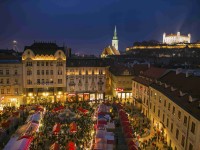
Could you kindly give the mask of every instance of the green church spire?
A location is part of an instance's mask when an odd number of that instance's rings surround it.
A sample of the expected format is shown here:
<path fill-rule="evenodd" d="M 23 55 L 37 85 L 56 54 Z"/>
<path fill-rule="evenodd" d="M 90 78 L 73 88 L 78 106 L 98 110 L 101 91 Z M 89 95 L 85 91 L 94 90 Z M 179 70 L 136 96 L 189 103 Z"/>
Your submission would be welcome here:
<path fill-rule="evenodd" d="M 118 39 L 117 36 L 117 30 L 115 25 L 115 28 L 114 33 L 113 40 L 117 40 Z"/>

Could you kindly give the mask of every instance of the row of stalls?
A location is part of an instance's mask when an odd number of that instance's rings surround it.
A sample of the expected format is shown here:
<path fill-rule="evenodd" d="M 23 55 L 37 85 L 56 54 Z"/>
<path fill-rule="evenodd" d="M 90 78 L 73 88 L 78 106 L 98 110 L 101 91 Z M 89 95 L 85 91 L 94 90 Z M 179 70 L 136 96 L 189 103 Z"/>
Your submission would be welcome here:
<path fill-rule="evenodd" d="M 100 104 L 98 108 L 97 109 L 96 115 L 97 121 L 96 126 L 95 124 L 96 133 L 95 137 L 94 146 L 93 150 L 113 150 L 115 147 L 115 140 L 114 135 L 115 125 L 111 118 L 110 114 L 112 110 L 112 106 L 108 104 Z"/>
<path fill-rule="evenodd" d="M 20 126 L 16 131 L 14 135 L 13 134 L 9 141 L 4 148 L 4 150 L 28 150 L 32 141 L 34 138 L 34 134 L 39 131 L 39 126 L 41 126 L 41 121 L 45 112 L 45 109 L 41 106 L 34 106 L 29 113 L 31 113 L 30 114 L 27 119 L 24 125 Z"/>
<path fill-rule="evenodd" d="M 126 140 L 127 146 L 128 144 L 128 149 L 131 150 L 138 150 L 138 143 L 137 143 L 133 134 L 133 130 L 134 131 L 130 123 L 128 115 L 124 109 L 124 108 L 121 103 L 117 103 L 116 105 L 118 110 L 118 113 L 120 121 L 122 128 L 123 133 Z"/>

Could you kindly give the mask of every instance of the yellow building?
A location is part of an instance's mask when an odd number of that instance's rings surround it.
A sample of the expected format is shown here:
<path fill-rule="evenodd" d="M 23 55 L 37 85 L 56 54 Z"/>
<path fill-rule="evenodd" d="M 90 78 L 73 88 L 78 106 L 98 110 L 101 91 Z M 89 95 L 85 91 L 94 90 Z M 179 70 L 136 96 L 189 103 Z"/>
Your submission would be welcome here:
<path fill-rule="evenodd" d="M 3 106 L 17 106 L 17 107 L 21 104 L 23 104 L 22 81 L 22 67 L 21 62 L 15 51 L 11 50 L 0 50 L 0 103 L 0 108 L 1 110 Z"/>
<path fill-rule="evenodd" d="M 132 102 L 132 78 L 138 74 L 140 72 L 142 72 L 148 68 L 148 65 L 135 65 L 132 67 L 127 67 L 123 65 L 118 64 L 114 64 L 116 65 L 111 66 L 109 70 L 110 73 L 109 74 L 111 82 L 111 85 L 112 95 L 117 98 L 123 102 L 127 101 Z"/>
<path fill-rule="evenodd" d="M 158 132 L 167 142 L 169 146 L 176 150 L 181 150 L 185 149 L 190 150 L 199 150 L 200 148 L 199 144 L 200 140 L 200 105 L 200 92 L 199 94 L 200 86 L 200 78 L 181 73 L 178 69 L 175 73 L 175 71 L 164 72 L 166 73 L 155 80 L 148 80 L 151 79 L 144 76 L 137 77 L 140 79 L 133 80 L 133 90 L 138 90 L 139 86 L 142 86 L 148 88 L 149 92 L 147 101 L 141 100 L 142 109 L 145 108 L 144 114 L 152 121 L 152 124 Z M 145 82 L 149 82 L 148 86 L 144 84 Z M 134 85 L 138 84 L 138 87 Z M 148 113 L 145 113 L 146 109 Z M 140 97 L 144 97 L 143 95 Z"/>
<path fill-rule="evenodd" d="M 65 101 L 66 99 L 66 73 L 65 75 L 66 69 L 66 56 L 64 51 L 64 47 L 59 47 L 54 43 L 44 43 L 42 42 L 38 43 L 36 42 L 30 46 L 26 46 L 22 56 L 23 76 L 23 81 L 24 93 L 26 100 L 27 103 L 48 102 L 61 101 Z"/>

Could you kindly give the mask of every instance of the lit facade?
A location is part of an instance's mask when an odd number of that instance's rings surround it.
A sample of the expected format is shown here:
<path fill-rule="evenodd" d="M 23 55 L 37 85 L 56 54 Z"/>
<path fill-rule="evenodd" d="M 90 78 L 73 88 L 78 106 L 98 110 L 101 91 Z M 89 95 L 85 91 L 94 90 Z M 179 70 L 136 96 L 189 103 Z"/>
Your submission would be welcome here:
<path fill-rule="evenodd" d="M 67 100 L 70 101 L 74 101 L 97 100 L 104 99 L 105 97 L 106 83 L 106 67 L 100 59 L 69 59 L 67 62 L 67 68 L 66 72 L 67 78 Z"/>
<path fill-rule="evenodd" d="M 132 93 L 131 88 L 132 79 L 134 75 L 130 68 L 127 68 L 123 66 L 114 67 L 112 66 L 109 71 L 110 71 L 109 76 L 111 84 L 111 92 L 113 97 L 117 98 L 123 102 L 127 100 L 127 101 L 131 101 L 132 99 Z M 114 69 L 115 68 L 117 69 Z"/>
<path fill-rule="evenodd" d="M 66 92 L 65 94 L 66 86 L 66 56 L 64 52 L 64 48 L 63 47 L 59 47 L 54 43 L 34 43 L 33 45 L 25 47 L 25 49 L 22 56 L 23 76 L 23 80 L 24 94 L 26 98 L 26 103 L 49 102 L 53 102 L 56 100 L 61 101 L 65 101 L 66 97 Z"/>
<path fill-rule="evenodd" d="M 177 34 L 171 34 L 167 35 L 166 33 L 163 33 L 163 43 L 169 44 L 184 43 L 190 43 L 191 41 L 191 34 L 188 34 L 188 36 L 182 35 L 179 33 L 181 32 L 177 32 Z"/>
<path fill-rule="evenodd" d="M 18 106 L 21 104 L 23 104 L 23 91 L 22 85 L 23 87 L 22 76 L 22 66 L 21 62 L 17 61 L 18 62 L 11 62 L 7 61 L 6 63 L 0 63 L 0 97 L 1 107 L 6 106 Z"/>
<path fill-rule="evenodd" d="M 200 81 L 198 77 L 187 77 L 189 76 L 173 71 L 169 71 L 164 76 L 159 79 L 153 80 L 146 76 L 142 76 L 134 78 L 132 85 L 133 96 L 136 102 L 135 105 L 140 107 L 145 116 L 147 116 L 152 122 L 152 124 L 160 134 L 165 140 L 169 146 L 176 150 L 181 150 L 185 149 L 192 150 L 199 150 L 200 148 L 199 144 L 200 138 L 199 136 L 200 132 L 200 104 L 198 90 L 199 90 L 196 85 L 198 85 Z M 193 91 L 190 93 L 185 90 Z M 177 88 L 178 86 L 182 87 L 181 89 Z"/>

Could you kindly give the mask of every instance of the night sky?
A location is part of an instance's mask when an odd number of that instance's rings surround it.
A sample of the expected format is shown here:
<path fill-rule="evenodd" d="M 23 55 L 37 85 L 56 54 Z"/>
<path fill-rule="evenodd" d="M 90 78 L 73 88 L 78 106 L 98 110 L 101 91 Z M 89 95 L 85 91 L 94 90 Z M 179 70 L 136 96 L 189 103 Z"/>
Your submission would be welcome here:
<path fill-rule="evenodd" d="M 103 48 L 111 43 L 115 24 L 117 27 L 119 42 L 119 50 L 124 51 L 126 47 L 131 46 L 135 41 L 154 40 L 162 41 L 162 36 L 163 32 L 170 33 L 175 33 L 179 31 L 184 34 L 192 33 L 192 43 L 200 39 L 200 0 L 0 0 L 0 49 L 12 48 L 12 41 L 17 40 L 18 44 L 18 48 L 22 51 L 25 45 L 31 45 L 34 40 L 39 41 L 56 41 L 61 47 L 64 43 L 69 47 L 71 47 L 74 52 L 94 54 L 100 54 Z"/>

